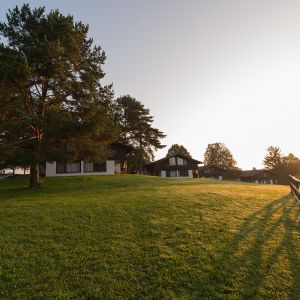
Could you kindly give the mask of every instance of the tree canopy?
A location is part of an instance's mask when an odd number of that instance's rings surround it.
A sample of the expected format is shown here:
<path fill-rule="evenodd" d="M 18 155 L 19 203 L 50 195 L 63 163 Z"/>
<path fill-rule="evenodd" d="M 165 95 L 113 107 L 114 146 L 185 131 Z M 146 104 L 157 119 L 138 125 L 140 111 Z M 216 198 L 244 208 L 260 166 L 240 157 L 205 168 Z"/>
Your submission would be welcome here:
<path fill-rule="evenodd" d="M 114 125 L 112 113 L 112 103 L 113 93 L 111 85 L 102 86 L 99 81 L 105 76 L 102 67 L 106 58 L 105 54 L 99 46 L 94 46 L 92 38 L 88 38 L 88 26 L 80 22 L 75 22 L 72 16 L 64 16 L 57 10 L 52 10 L 46 15 L 44 6 L 33 10 L 26 4 L 20 8 L 16 7 L 7 13 L 7 22 L 0 23 L 0 36 L 1 40 L 0 49 L 0 147 L 8 156 L 17 151 L 24 154 L 30 167 L 30 187 L 37 187 L 39 183 L 39 165 L 46 160 L 57 158 L 73 160 L 85 158 L 90 159 L 104 159 L 108 153 L 106 145 L 117 138 L 117 132 Z"/>
<path fill-rule="evenodd" d="M 276 178 L 278 183 L 283 184 L 287 184 L 289 180 L 288 175 L 295 175 L 300 176 L 300 159 L 295 156 L 294 154 L 290 153 L 285 157 L 280 148 L 275 146 L 270 146 L 267 150 L 267 154 L 265 157 L 263 162 L 266 169 L 272 172 Z"/>
<path fill-rule="evenodd" d="M 177 154 L 181 155 L 191 158 L 191 156 L 187 149 L 182 145 L 176 144 L 174 144 L 168 149 L 167 156 L 179 155 Z"/>
<path fill-rule="evenodd" d="M 267 153 L 268 152 L 264 159 L 264 163 L 266 170 L 273 170 L 280 167 L 282 164 L 282 160 L 283 156 L 279 147 L 275 147 L 271 146 L 267 149 Z"/>
<path fill-rule="evenodd" d="M 225 170 L 234 170 L 237 168 L 236 165 L 237 164 L 232 154 L 228 148 L 222 143 L 215 143 L 211 144 L 208 144 L 206 151 L 204 155 L 204 165 L 207 166 L 211 166 L 218 167 Z"/>
<path fill-rule="evenodd" d="M 150 111 L 139 101 L 129 95 L 118 97 L 115 102 L 115 119 L 120 131 L 120 141 L 126 144 L 132 145 L 135 149 L 129 158 L 128 162 L 129 170 L 132 172 L 137 171 L 141 173 L 143 169 L 143 164 L 148 162 L 154 158 L 154 150 L 165 148 L 165 145 L 161 144 L 161 140 L 166 136 L 163 132 L 153 126 L 154 117 L 150 115 Z"/>

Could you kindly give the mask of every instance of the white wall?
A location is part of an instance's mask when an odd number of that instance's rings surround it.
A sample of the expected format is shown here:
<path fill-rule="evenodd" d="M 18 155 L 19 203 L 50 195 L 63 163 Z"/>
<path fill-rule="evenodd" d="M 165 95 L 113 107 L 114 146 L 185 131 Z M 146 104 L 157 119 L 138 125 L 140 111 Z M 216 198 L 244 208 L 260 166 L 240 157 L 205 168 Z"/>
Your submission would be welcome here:
<path fill-rule="evenodd" d="M 45 176 L 47 177 L 56 176 L 56 162 L 51 162 L 53 163 L 47 162 L 46 163 L 46 169 Z"/>
<path fill-rule="evenodd" d="M 166 171 L 161 171 L 161 177 L 166 177 Z"/>
<path fill-rule="evenodd" d="M 56 163 L 55 161 L 51 163 L 52 162 L 46 162 L 46 172 L 45 176 L 48 177 L 70 176 L 90 175 L 114 175 L 115 173 L 115 161 L 113 160 L 107 160 L 106 163 L 106 172 L 93 172 L 87 173 L 83 172 L 83 161 L 81 161 L 81 173 L 61 173 L 57 174 L 56 171 Z"/>

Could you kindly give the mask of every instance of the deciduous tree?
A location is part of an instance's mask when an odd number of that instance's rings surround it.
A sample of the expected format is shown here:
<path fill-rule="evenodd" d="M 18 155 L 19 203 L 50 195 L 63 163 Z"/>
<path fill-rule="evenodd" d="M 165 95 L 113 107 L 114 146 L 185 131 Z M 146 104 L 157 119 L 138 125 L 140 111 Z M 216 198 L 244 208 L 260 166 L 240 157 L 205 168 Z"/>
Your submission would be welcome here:
<path fill-rule="evenodd" d="M 211 144 L 208 144 L 206 151 L 204 155 L 204 165 L 207 166 L 211 166 L 218 167 L 225 170 L 232 170 L 236 169 L 236 164 L 237 164 L 232 154 L 228 148 L 222 143 L 215 143 Z"/>
<path fill-rule="evenodd" d="M 181 155 L 191 158 L 191 156 L 187 149 L 182 145 L 177 144 L 173 144 L 169 149 L 167 153 L 167 156 L 171 156 L 180 154 Z"/>

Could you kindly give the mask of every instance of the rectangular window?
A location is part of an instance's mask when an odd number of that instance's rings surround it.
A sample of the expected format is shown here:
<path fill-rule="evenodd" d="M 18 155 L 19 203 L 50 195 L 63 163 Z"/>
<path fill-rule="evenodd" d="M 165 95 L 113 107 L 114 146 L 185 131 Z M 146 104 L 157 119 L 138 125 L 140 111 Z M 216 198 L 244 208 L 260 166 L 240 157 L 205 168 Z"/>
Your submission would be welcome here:
<path fill-rule="evenodd" d="M 101 163 L 89 162 L 84 162 L 84 172 L 87 173 L 104 172 L 108 171 L 107 170 L 106 166 L 106 162 Z"/>
<path fill-rule="evenodd" d="M 94 163 L 93 166 L 93 172 L 105 172 L 107 171 L 106 162 L 101 162 L 103 163 Z"/>
<path fill-rule="evenodd" d="M 81 162 L 74 162 L 72 163 L 67 163 L 66 166 L 66 173 L 80 173 L 81 171 Z"/>
<path fill-rule="evenodd" d="M 187 165 L 187 160 L 182 158 L 177 157 L 177 164 L 180 165 Z"/>
<path fill-rule="evenodd" d="M 179 171 L 180 177 L 188 177 L 189 176 L 188 171 L 189 170 L 181 170 Z"/>
<path fill-rule="evenodd" d="M 93 162 L 84 162 L 84 172 L 87 173 L 93 172 Z"/>
<path fill-rule="evenodd" d="M 66 163 L 64 162 L 56 162 L 56 173 L 66 173 Z"/>
<path fill-rule="evenodd" d="M 170 177 L 177 177 L 177 171 L 170 171 Z"/>
<path fill-rule="evenodd" d="M 172 166 L 176 165 L 176 162 L 175 157 L 170 157 L 169 160 L 169 165 Z"/>
<path fill-rule="evenodd" d="M 178 157 L 177 158 L 177 164 L 179 165 L 183 165 L 183 159 Z"/>
<path fill-rule="evenodd" d="M 81 163 L 80 161 L 78 162 L 69 163 L 63 162 L 57 162 L 56 165 L 56 172 L 57 174 L 68 173 L 81 173 Z"/>

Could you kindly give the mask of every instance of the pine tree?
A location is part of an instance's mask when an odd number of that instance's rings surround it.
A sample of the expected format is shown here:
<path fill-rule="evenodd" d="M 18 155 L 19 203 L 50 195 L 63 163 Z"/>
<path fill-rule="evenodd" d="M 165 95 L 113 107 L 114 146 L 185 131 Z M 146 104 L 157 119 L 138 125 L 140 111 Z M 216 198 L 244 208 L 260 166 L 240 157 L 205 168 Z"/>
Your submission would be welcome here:
<path fill-rule="evenodd" d="M 267 154 L 265 157 L 263 162 L 267 170 L 271 171 L 276 178 L 278 183 L 283 184 L 288 184 L 289 180 L 289 175 L 295 175 L 300 176 L 300 160 L 294 154 L 290 153 L 286 156 L 283 155 L 281 149 L 275 146 L 270 146 L 267 150 Z"/>
<path fill-rule="evenodd" d="M 30 187 L 35 188 L 39 185 L 39 164 L 45 160 L 58 158 L 79 159 L 104 158 L 108 152 L 106 145 L 116 139 L 116 132 L 113 121 L 111 106 L 113 95 L 112 86 L 101 86 L 100 81 L 104 76 L 102 68 L 106 58 L 105 53 L 97 46 L 93 46 L 93 40 L 87 37 L 88 31 L 88 26 L 74 20 L 72 16 L 64 16 L 57 10 L 53 10 L 46 14 L 44 6 L 31 10 L 28 4 L 8 11 L 6 23 L 0 23 L 0 37 L 3 41 L 0 45 L 0 145 L 9 153 L 21 149 L 27 153 L 30 166 Z"/>
<path fill-rule="evenodd" d="M 124 143 L 132 145 L 135 149 L 129 159 L 129 164 L 130 165 L 138 169 L 135 170 L 131 169 L 131 171 L 135 171 L 142 172 L 144 163 L 148 162 L 154 158 L 154 150 L 161 149 L 166 145 L 162 145 L 160 140 L 167 136 L 162 132 L 152 126 L 154 118 L 150 114 L 149 109 L 146 109 L 143 104 L 134 98 L 128 95 L 117 98 L 116 100 L 115 107 L 115 121 L 119 124 L 120 136 L 120 140 Z"/>

